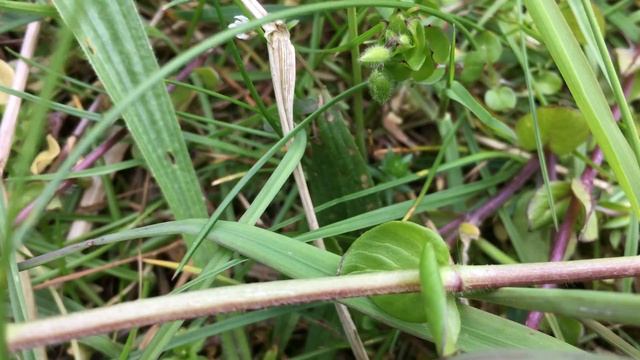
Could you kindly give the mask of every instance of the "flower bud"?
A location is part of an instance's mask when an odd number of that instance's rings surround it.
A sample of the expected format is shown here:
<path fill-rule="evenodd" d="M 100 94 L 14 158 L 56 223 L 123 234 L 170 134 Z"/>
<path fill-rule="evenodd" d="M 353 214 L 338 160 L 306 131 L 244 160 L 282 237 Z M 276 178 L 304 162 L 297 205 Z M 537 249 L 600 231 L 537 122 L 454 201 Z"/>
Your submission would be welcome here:
<path fill-rule="evenodd" d="M 360 62 L 367 64 L 381 64 L 385 62 L 390 59 L 391 55 L 391 51 L 387 48 L 383 46 L 373 46 L 366 49 L 360 58 Z"/>
<path fill-rule="evenodd" d="M 393 89 L 392 82 L 383 72 L 378 70 L 374 70 L 371 74 L 369 78 L 369 89 L 373 99 L 377 102 L 382 104 L 389 100 L 391 96 Z"/>

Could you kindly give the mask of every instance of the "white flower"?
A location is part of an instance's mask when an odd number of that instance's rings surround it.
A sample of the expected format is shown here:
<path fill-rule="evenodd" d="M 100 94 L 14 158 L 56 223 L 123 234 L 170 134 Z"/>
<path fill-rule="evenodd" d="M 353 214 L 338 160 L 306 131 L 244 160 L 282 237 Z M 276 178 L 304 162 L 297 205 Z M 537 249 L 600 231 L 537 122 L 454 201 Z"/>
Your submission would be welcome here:
<path fill-rule="evenodd" d="M 238 15 L 234 16 L 234 22 L 230 24 L 229 24 L 228 28 L 234 28 L 240 25 L 248 22 L 249 20 L 246 16 L 242 15 Z M 236 35 L 236 39 L 237 38 L 241 40 L 247 40 L 251 38 L 254 34 L 253 32 L 249 33 L 243 33 Z"/>

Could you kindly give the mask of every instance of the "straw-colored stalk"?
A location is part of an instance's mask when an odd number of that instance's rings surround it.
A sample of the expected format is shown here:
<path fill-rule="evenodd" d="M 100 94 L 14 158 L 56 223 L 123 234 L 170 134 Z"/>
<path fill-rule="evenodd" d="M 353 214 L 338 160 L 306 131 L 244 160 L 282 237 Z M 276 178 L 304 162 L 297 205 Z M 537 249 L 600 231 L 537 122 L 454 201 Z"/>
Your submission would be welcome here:
<path fill-rule="evenodd" d="M 265 37 L 267 41 L 270 67 L 279 117 L 282 130 L 284 134 L 291 132 L 294 127 L 293 110 L 296 75 L 296 69 L 295 50 L 290 39 L 290 34 L 285 23 L 281 21 L 264 24 Z M 357 359 L 362 360 L 368 359 L 365 348 L 358 334 L 357 329 L 346 306 L 336 303 L 336 309 L 346 336 Z M 314 207 L 305 178 L 302 165 L 298 164 L 293 173 L 303 207 L 310 230 L 317 230 L 319 226 Z M 242 0 L 244 4 L 254 17 L 259 18 L 266 16 L 267 12 L 261 4 L 255 0 Z M 322 249 L 326 248 L 322 239 L 315 239 L 314 244 Z"/>

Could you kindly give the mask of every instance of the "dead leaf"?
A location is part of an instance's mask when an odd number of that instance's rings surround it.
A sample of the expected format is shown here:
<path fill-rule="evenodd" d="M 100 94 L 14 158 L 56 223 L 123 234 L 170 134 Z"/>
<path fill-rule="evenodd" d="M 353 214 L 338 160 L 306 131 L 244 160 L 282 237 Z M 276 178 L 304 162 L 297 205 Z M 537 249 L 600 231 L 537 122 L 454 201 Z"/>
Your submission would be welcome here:
<path fill-rule="evenodd" d="M 47 150 L 40 152 L 36 157 L 32 163 L 30 169 L 33 175 L 37 175 L 41 173 L 45 168 L 51 164 L 60 153 L 60 147 L 56 140 L 53 136 L 49 134 L 46 138 L 47 142 Z"/>
<path fill-rule="evenodd" d="M 14 77 L 15 73 L 13 68 L 8 64 L 0 59 L 0 85 L 7 87 L 11 87 Z M 8 100 L 9 94 L 0 91 L 0 105 L 6 105 Z"/>

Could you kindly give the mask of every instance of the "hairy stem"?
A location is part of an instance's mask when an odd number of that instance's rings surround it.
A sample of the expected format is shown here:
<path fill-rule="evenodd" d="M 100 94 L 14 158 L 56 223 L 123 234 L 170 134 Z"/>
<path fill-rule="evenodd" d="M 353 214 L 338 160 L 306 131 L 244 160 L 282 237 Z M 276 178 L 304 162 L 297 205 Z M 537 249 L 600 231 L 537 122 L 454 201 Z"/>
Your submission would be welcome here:
<path fill-rule="evenodd" d="M 61 342 L 74 338 L 152 324 L 207 315 L 316 301 L 395 293 L 414 292 L 421 289 L 417 270 L 398 271 L 266 282 L 223 287 L 146 299 L 18 324 L 10 324 L 7 341 L 12 351 Z M 458 292 L 518 285 L 570 282 L 636 276 L 640 274 L 640 256 L 560 262 L 478 266 L 455 266 L 444 269 L 441 274 L 445 288 L 451 292 Z"/>

